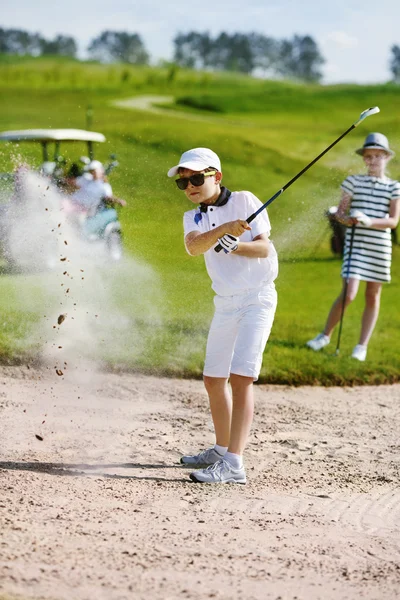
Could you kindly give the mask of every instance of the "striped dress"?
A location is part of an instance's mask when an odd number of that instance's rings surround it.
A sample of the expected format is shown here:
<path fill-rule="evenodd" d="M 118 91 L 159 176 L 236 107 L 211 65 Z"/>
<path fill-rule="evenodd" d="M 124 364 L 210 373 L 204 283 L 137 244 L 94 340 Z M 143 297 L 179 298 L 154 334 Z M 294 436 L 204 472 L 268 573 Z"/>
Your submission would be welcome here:
<path fill-rule="evenodd" d="M 341 274 L 343 278 L 351 278 L 365 281 L 380 282 L 390 282 L 391 278 L 390 274 L 392 253 L 391 229 L 367 228 L 357 224 L 355 230 L 349 268 L 349 255 L 351 232 L 350 226 L 346 231 L 344 255 Z M 351 196 L 351 209 L 358 209 L 371 218 L 383 218 L 388 217 L 391 200 L 396 199 L 400 201 L 400 183 L 386 177 L 380 178 L 364 175 L 354 175 L 346 178 L 341 187 L 343 191 Z"/>

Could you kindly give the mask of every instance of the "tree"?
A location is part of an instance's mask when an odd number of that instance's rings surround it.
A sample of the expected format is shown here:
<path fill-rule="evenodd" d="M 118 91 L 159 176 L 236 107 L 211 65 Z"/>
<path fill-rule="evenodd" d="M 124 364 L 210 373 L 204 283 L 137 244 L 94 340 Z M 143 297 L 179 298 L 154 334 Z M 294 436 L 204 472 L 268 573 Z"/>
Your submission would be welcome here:
<path fill-rule="evenodd" d="M 212 65 L 212 61 L 211 57 L 213 48 L 213 42 L 210 37 L 208 32 L 202 33 L 198 33 L 193 31 L 186 34 L 179 33 L 173 40 L 175 46 L 174 55 L 174 62 L 181 66 L 191 68 L 204 68 Z"/>
<path fill-rule="evenodd" d="M 75 57 L 77 53 L 77 46 L 74 38 L 67 36 L 62 35 L 58 35 L 52 40 L 43 40 L 41 44 L 41 55 L 59 55 L 64 56 Z"/>
<path fill-rule="evenodd" d="M 276 65 L 278 61 L 280 45 L 279 41 L 269 37 L 254 32 L 249 35 L 249 42 L 253 58 L 255 69 L 259 69 L 264 75 L 268 74 L 272 75 L 276 74 Z"/>
<path fill-rule="evenodd" d="M 245 34 L 236 33 L 231 35 L 222 32 L 214 42 L 213 47 L 213 64 L 219 68 L 232 71 L 237 71 L 249 74 L 253 71 L 255 64 L 253 54 L 249 40 L 249 37 Z"/>
<path fill-rule="evenodd" d="M 132 64 L 147 64 L 149 61 L 149 56 L 139 35 L 135 33 L 132 34 L 125 32 L 103 31 L 100 35 L 92 40 L 88 48 L 89 55 L 96 60 L 107 63 L 114 62 L 120 62 Z"/>
<path fill-rule="evenodd" d="M 303 37 L 295 35 L 292 40 L 282 40 L 280 47 L 278 58 L 278 62 L 276 67 L 278 72 L 285 77 L 298 79 L 309 82 L 318 82 L 322 78 L 322 74 L 319 68 L 325 61 L 320 53 L 316 43 L 309 35 Z"/>
<path fill-rule="evenodd" d="M 393 76 L 393 81 L 396 83 L 400 83 L 400 47 L 396 45 L 391 46 L 391 51 L 392 55 L 390 59 L 390 69 Z"/>
<path fill-rule="evenodd" d="M 0 52 L 10 54 L 39 56 L 41 52 L 41 45 L 44 40 L 38 33 L 32 34 L 23 30 L 15 29 L 6 29 L 0 28 Z"/>

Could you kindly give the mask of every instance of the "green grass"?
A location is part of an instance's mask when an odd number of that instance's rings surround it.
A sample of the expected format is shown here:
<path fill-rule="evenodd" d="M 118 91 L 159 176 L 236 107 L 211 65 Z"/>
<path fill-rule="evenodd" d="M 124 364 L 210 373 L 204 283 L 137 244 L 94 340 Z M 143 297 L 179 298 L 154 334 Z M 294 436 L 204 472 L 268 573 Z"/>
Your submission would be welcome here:
<path fill-rule="evenodd" d="M 329 248 L 329 234 L 323 211 L 339 199 L 339 185 L 348 172 L 356 172 L 363 166 L 354 152 L 369 131 L 382 131 L 388 135 L 392 146 L 400 151 L 400 121 L 397 110 L 400 88 L 390 85 L 364 86 L 308 86 L 283 82 L 263 81 L 232 74 L 212 74 L 162 68 L 111 66 L 54 59 L 0 60 L 0 130 L 47 127 L 85 127 L 85 110 L 90 103 L 94 110 L 93 129 L 105 133 L 108 143 L 98 146 L 98 159 L 105 160 L 110 152 L 117 152 L 120 163 L 111 180 L 115 193 L 128 201 L 128 207 L 121 212 L 126 250 L 131 259 L 130 266 L 113 276 L 108 298 L 124 319 L 108 332 L 99 328 L 95 357 L 110 366 L 186 376 L 201 376 L 207 331 L 212 314 L 212 293 L 202 257 L 189 257 L 184 250 L 182 238 L 182 213 L 192 207 L 165 174 L 187 147 L 210 146 L 221 156 L 226 186 L 232 189 L 249 189 L 265 201 L 344 131 L 368 106 L 379 105 L 382 112 L 351 133 L 269 208 L 274 240 L 280 256 L 280 273 L 277 283 L 279 302 L 274 326 L 265 353 L 260 381 L 296 385 L 308 383 L 322 385 L 391 382 L 400 380 L 400 344 L 393 332 L 399 330 L 398 291 L 400 278 L 399 249 L 395 248 L 392 284 L 384 287 L 381 314 L 369 348 L 368 362 L 361 364 L 349 359 L 350 350 L 357 342 L 363 304 L 363 289 L 345 317 L 340 356 L 332 357 L 333 352 L 311 353 L 303 344 L 322 328 L 329 307 L 340 288 L 340 261 L 332 257 Z M 46 275 L 25 276 L 5 273 L 1 277 L 0 359 L 4 361 L 20 360 L 39 354 L 44 335 L 51 338 L 50 314 L 56 310 L 55 296 L 43 294 L 47 288 Z M 155 114 L 113 107 L 113 101 L 142 94 L 169 95 L 179 100 L 172 108 L 182 115 Z M 10 169 L 16 153 L 38 165 L 40 161 L 39 149 L 32 144 L 0 145 L 0 171 Z M 85 152 L 81 145 L 68 146 L 68 157 L 75 158 Z M 400 167 L 396 158 L 391 164 L 390 175 L 400 178 Z M 100 308 L 104 316 L 108 313 L 105 305 Z"/>

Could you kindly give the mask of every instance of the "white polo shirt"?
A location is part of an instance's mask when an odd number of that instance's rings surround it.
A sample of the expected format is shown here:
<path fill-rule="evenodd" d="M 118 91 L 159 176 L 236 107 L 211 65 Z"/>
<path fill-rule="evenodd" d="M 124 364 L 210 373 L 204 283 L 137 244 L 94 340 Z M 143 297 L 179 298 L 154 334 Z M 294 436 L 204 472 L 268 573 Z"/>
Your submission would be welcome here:
<path fill-rule="evenodd" d="M 237 255 L 233 253 L 227 254 L 223 251 L 217 253 L 212 246 L 204 255 L 207 271 L 212 281 L 212 288 L 219 296 L 232 296 L 273 282 L 278 274 L 278 263 L 277 254 L 271 241 L 268 258 L 251 258 Z M 222 206 L 209 206 L 207 212 L 203 213 L 197 208 L 184 213 L 183 221 L 185 238 L 191 232 L 205 233 L 227 222 L 239 219 L 245 220 L 262 205 L 259 199 L 249 191 L 233 192 L 226 204 Z M 246 230 L 240 237 L 240 241 L 247 242 L 262 234 L 270 235 L 271 227 L 267 212 L 263 210 L 250 224 L 252 230 Z"/>

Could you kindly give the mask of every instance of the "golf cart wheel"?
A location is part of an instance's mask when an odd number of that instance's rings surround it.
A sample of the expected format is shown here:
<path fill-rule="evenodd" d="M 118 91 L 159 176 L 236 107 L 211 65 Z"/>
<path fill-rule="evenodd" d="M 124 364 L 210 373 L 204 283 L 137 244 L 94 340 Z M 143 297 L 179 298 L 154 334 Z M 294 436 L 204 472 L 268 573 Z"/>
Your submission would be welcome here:
<path fill-rule="evenodd" d="M 117 261 L 121 260 L 123 251 L 122 244 L 122 238 L 121 233 L 117 231 L 112 231 L 109 235 L 107 239 L 107 248 L 110 256 L 113 261 Z"/>

